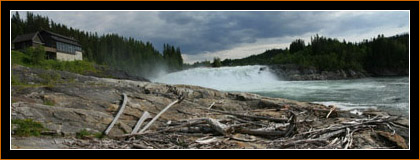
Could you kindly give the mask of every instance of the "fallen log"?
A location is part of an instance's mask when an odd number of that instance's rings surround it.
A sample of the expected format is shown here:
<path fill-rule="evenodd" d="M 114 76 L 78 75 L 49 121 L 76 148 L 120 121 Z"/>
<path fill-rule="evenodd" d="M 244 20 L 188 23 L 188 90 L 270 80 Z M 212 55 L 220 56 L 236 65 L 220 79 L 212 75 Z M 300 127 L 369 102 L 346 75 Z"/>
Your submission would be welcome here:
<path fill-rule="evenodd" d="M 114 118 L 110 125 L 108 127 L 105 131 L 104 134 L 107 135 L 115 124 L 118 119 L 123 112 L 125 108 L 127 101 L 127 96 L 124 92 L 123 94 L 123 98 L 124 98 L 122 105 L 119 110 L 117 114 Z"/>
<path fill-rule="evenodd" d="M 232 127 L 226 125 L 221 123 L 218 121 L 214 119 L 210 118 L 204 118 L 204 119 L 211 127 L 212 128 L 223 135 L 227 136 L 228 135 L 229 135 L 232 130 Z"/>
<path fill-rule="evenodd" d="M 238 130 L 237 131 L 237 132 L 245 134 L 248 134 L 260 136 L 283 136 L 288 132 L 286 131 L 274 131 L 266 130 L 252 129 L 242 128 Z"/>
<path fill-rule="evenodd" d="M 210 111 L 224 114 L 236 116 L 241 117 L 256 119 L 263 120 L 267 120 L 275 122 L 279 122 L 281 123 L 286 122 L 289 120 L 287 119 L 281 119 L 269 117 L 261 116 L 247 115 L 243 114 L 239 114 L 225 111 L 221 111 L 212 109 L 204 108 L 199 107 L 199 109 L 207 110 Z"/>

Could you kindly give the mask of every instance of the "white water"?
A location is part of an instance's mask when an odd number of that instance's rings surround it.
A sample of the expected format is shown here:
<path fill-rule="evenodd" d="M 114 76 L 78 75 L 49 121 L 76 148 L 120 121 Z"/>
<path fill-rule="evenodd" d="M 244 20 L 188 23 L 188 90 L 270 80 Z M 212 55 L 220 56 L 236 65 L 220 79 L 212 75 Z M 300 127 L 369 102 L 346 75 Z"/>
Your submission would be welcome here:
<path fill-rule="evenodd" d="M 231 67 L 209 68 L 196 68 L 168 74 L 157 78 L 151 81 L 170 84 L 184 84 L 195 85 L 210 88 L 226 91 L 252 91 L 260 88 L 264 85 L 272 83 L 279 81 L 276 75 L 275 75 L 269 71 L 268 67 L 264 66 L 254 65 L 256 66 L 243 66 Z"/>
<path fill-rule="evenodd" d="M 333 104 L 343 109 L 352 109 L 357 108 L 361 109 L 370 108 L 378 108 L 390 111 L 395 114 L 401 114 L 408 115 L 408 109 L 409 105 L 408 100 L 408 77 L 386 78 L 371 78 L 351 80 L 304 81 L 285 81 L 278 78 L 265 66 L 256 65 L 254 66 L 245 66 L 212 68 L 196 68 L 168 74 L 151 80 L 157 82 L 171 84 L 182 84 L 195 85 L 225 91 L 230 91 L 251 92 L 265 96 L 287 98 L 301 101 L 305 101 L 329 105 Z"/>

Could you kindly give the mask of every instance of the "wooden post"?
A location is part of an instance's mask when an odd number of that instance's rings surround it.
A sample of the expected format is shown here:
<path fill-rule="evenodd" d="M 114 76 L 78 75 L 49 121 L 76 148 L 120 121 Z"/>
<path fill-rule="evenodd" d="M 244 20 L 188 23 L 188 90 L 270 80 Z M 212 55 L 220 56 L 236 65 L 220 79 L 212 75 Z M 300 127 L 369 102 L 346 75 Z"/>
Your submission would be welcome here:
<path fill-rule="evenodd" d="M 108 127 L 105 131 L 105 133 L 104 131 L 105 135 L 109 135 L 108 134 L 112 128 L 115 124 L 118 119 L 123 112 L 125 108 L 127 101 L 127 96 L 124 92 L 123 94 L 123 98 L 124 98 L 122 105 L 119 110 L 117 114 L 114 118 L 110 125 Z"/>

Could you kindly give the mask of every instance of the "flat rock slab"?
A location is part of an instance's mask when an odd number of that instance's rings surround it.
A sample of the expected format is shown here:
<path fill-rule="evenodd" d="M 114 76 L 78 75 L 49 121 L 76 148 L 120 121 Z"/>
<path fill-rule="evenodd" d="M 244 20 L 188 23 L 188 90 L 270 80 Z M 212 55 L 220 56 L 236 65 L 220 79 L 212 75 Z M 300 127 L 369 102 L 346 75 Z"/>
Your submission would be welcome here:
<path fill-rule="evenodd" d="M 65 138 L 61 137 L 56 137 L 44 136 L 42 137 L 12 137 L 12 144 L 11 142 L 12 147 L 10 148 L 15 149 L 67 149 L 70 148 L 62 143 L 65 141 Z"/>

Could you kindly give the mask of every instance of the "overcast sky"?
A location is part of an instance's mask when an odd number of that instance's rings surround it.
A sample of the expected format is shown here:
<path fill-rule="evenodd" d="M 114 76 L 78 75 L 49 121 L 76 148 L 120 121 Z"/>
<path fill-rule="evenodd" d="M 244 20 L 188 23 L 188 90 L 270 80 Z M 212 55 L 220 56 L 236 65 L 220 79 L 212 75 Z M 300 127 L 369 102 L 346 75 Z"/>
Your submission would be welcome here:
<path fill-rule="evenodd" d="M 180 47 L 183 54 L 184 61 L 190 63 L 203 60 L 211 60 L 215 57 L 235 59 L 261 53 L 268 49 L 289 47 L 290 42 L 298 38 L 303 39 L 308 42 L 311 36 L 317 34 L 337 39 L 356 42 L 374 37 L 381 33 L 387 36 L 409 32 L 409 11 L 404 11 L 34 11 L 34 13 L 46 16 L 56 22 L 86 31 L 102 33 L 115 33 L 127 37 L 132 37 L 144 41 L 150 41 L 160 51 L 164 42 Z M 25 12 L 19 12 L 24 16 Z"/>

